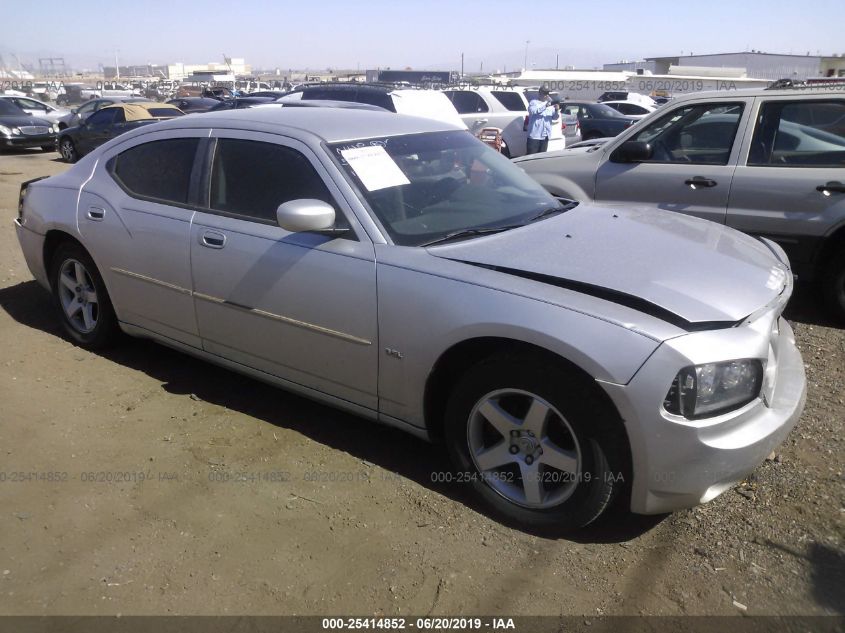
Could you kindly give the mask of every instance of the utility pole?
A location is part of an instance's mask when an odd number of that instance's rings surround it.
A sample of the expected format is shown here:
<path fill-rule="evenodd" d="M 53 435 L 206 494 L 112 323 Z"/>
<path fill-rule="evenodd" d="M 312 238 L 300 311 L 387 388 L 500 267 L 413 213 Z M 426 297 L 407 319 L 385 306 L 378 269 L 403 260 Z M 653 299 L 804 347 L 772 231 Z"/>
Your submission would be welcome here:
<path fill-rule="evenodd" d="M 559 68 L 559 53 L 557 53 L 556 56 L 556 70 L 560 69 Z"/>
<path fill-rule="evenodd" d="M 464 54 L 462 51 L 461 56 L 461 77 L 463 80 L 464 74 Z"/>
<path fill-rule="evenodd" d="M 115 63 L 116 77 L 116 81 L 119 82 L 120 80 L 119 60 L 118 57 L 119 49 L 115 49 Z"/>
<path fill-rule="evenodd" d="M 528 67 L 528 61 L 527 63 L 528 55 L 528 47 L 530 43 L 530 40 L 526 40 L 525 45 L 525 50 L 524 63 L 523 67 L 526 71 Z"/>

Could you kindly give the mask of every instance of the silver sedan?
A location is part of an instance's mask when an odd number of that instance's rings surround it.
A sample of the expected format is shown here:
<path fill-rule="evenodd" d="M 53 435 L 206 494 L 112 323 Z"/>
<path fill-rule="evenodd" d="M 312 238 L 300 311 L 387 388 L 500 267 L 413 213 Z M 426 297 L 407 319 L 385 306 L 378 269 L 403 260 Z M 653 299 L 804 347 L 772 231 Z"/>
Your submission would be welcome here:
<path fill-rule="evenodd" d="M 792 292 L 792 273 L 780 247 L 701 219 L 651 210 L 596 207 L 555 199 L 509 161 L 460 129 L 435 121 L 362 110 L 285 108 L 281 106 L 191 116 L 142 128 L 106 143 L 64 173 L 23 186 L 16 227 L 23 253 L 35 278 L 53 295 L 57 314 L 69 339 L 92 349 L 110 344 L 118 331 L 150 339 L 428 439 L 444 441 L 455 470 L 433 476 L 469 484 L 498 517 L 536 529 L 572 529 L 591 523 L 617 498 L 636 513 L 660 513 L 709 501 L 754 469 L 784 438 L 801 415 L 805 394 L 804 366 L 782 311 Z"/>

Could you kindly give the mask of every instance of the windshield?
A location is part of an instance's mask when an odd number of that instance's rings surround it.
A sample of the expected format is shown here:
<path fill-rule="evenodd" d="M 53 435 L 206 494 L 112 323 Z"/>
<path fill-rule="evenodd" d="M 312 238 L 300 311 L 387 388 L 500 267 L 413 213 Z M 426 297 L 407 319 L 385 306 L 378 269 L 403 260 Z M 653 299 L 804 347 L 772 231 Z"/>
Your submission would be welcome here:
<path fill-rule="evenodd" d="M 510 161 L 466 132 L 455 131 L 418 134 L 330 144 L 332 153 L 359 189 L 376 217 L 397 245 L 420 246 L 463 231 L 494 229 L 525 224 L 548 209 L 565 210 L 564 206 Z"/>

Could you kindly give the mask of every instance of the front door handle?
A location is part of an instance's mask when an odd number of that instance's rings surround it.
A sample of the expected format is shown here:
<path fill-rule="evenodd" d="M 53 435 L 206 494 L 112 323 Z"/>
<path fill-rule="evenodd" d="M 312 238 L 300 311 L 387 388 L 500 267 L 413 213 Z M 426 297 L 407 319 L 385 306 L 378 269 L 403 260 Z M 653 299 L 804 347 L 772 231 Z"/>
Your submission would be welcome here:
<path fill-rule="evenodd" d="M 476 119 L 475 122 L 475 124 L 486 124 L 488 121 L 488 119 Z"/>
<path fill-rule="evenodd" d="M 685 180 L 685 184 L 689 186 L 691 189 L 708 188 L 714 187 L 718 184 L 716 181 L 708 178 L 698 176 L 693 178 Z"/>
<path fill-rule="evenodd" d="M 831 181 L 823 185 L 816 186 L 816 190 L 820 192 L 825 196 L 829 196 L 833 193 L 845 193 L 845 184 L 838 181 Z"/>
<path fill-rule="evenodd" d="M 105 215 L 105 211 L 103 208 L 95 207 L 89 207 L 87 212 L 87 216 L 90 220 L 97 221 L 102 221 Z"/>
<path fill-rule="evenodd" d="M 214 231 L 207 231 L 202 235 L 201 244 L 209 248 L 222 249 L 225 245 L 226 241 L 226 237 L 224 234 Z"/>

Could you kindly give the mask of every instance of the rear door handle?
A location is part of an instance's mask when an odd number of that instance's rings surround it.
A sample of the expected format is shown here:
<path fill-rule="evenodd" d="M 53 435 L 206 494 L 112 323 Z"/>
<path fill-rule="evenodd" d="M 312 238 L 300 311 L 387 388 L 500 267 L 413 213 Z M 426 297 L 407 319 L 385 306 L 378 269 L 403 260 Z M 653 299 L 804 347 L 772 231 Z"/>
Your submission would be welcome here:
<path fill-rule="evenodd" d="M 475 122 L 475 124 L 486 124 L 488 121 L 488 119 L 476 119 Z"/>
<path fill-rule="evenodd" d="M 829 196 L 833 193 L 845 193 L 845 184 L 838 181 L 831 181 L 823 185 L 816 186 L 816 190 L 820 192 L 825 196 Z"/>
<path fill-rule="evenodd" d="M 209 248 L 222 249 L 225 245 L 226 241 L 226 237 L 224 234 L 214 231 L 207 231 L 202 235 L 201 244 Z"/>
<path fill-rule="evenodd" d="M 709 188 L 717 186 L 717 181 L 707 178 L 698 176 L 693 178 L 685 180 L 685 184 L 687 185 L 692 189 L 705 188 Z"/>
<path fill-rule="evenodd" d="M 97 221 L 102 221 L 105 215 L 105 211 L 103 208 L 95 207 L 89 207 L 87 212 L 87 216 L 90 220 Z"/>

